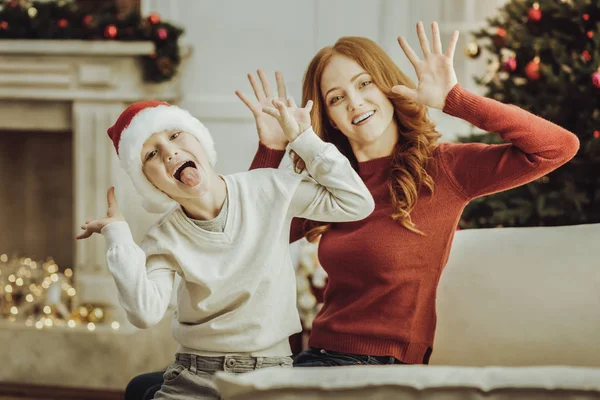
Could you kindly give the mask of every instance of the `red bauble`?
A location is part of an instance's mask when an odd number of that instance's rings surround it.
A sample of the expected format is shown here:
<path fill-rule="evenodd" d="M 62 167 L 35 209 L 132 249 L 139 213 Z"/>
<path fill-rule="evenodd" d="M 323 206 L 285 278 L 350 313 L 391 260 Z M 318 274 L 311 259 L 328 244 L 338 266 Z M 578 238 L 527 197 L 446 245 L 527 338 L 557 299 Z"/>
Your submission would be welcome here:
<path fill-rule="evenodd" d="M 93 24 L 94 18 L 92 15 L 88 14 L 89 15 L 85 15 L 83 19 L 83 23 L 85 27 L 89 27 Z"/>
<path fill-rule="evenodd" d="M 582 53 L 582 57 L 584 60 L 584 61 L 588 62 L 592 60 L 592 57 L 590 53 L 586 50 L 585 49 Z"/>
<path fill-rule="evenodd" d="M 168 33 L 166 29 L 165 28 L 161 28 L 157 30 L 157 34 L 158 38 L 162 40 L 166 40 L 168 37 Z"/>
<path fill-rule="evenodd" d="M 600 88 L 600 71 L 599 71 L 592 74 L 592 81 L 593 85 L 597 88 Z"/>
<path fill-rule="evenodd" d="M 583 19 L 586 21 L 588 21 L 590 17 L 589 14 L 585 13 L 587 14 L 583 14 Z"/>
<path fill-rule="evenodd" d="M 502 66 L 503 70 L 510 73 L 515 71 L 517 67 L 517 62 L 516 58 L 512 57 L 511 57 L 504 62 Z"/>
<path fill-rule="evenodd" d="M 588 38 L 592 39 L 594 35 L 593 31 L 588 31 L 587 34 Z"/>
<path fill-rule="evenodd" d="M 593 134 L 594 138 L 600 138 L 600 132 L 599 130 L 595 130 Z"/>
<path fill-rule="evenodd" d="M 8 23 L 7 21 L 4 21 L 0 22 L 0 29 L 4 30 L 8 29 L 9 24 Z"/>
<path fill-rule="evenodd" d="M 530 21 L 537 22 L 541 20 L 542 18 L 542 11 L 538 8 L 531 8 L 528 13 L 528 18 Z"/>
<path fill-rule="evenodd" d="M 507 33 L 505 29 L 501 28 L 497 28 L 496 33 L 493 38 L 493 42 L 495 46 L 499 47 L 503 47 L 506 43 L 506 39 Z"/>
<path fill-rule="evenodd" d="M 117 36 L 118 31 L 116 26 L 114 25 L 108 25 L 105 29 L 104 34 L 106 38 L 113 39 Z"/>
<path fill-rule="evenodd" d="M 540 77 L 540 62 L 538 57 L 536 57 L 536 58 L 528 63 L 525 68 L 525 72 L 527 76 L 530 80 L 538 80 Z"/>
<path fill-rule="evenodd" d="M 65 28 L 69 25 L 68 20 L 64 18 L 63 18 L 58 21 L 58 25 L 59 27 L 64 29 Z"/>
<path fill-rule="evenodd" d="M 160 23 L 161 19 L 158 13 L 151 13 L 147 18 L 148 22 L 153 25 Z"/>

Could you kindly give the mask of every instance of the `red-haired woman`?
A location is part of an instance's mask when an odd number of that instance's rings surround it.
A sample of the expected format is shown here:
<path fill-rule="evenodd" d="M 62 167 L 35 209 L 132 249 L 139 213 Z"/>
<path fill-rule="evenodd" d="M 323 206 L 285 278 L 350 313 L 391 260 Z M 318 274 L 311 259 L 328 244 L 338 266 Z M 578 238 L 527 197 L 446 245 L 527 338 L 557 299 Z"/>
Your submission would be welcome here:
<path fill-rule="evenodd" d="M 436 321 L 435 302 L 438 280 L 447 261 L 453 237 L 462 211 L 471 199 L 525 184 L 543 176 L 570 160 L 578 152 L 579 142 L 575 135 L 556 125 L 516 107 L 470 93 L 459 85 L 453 67 L 453 57 L 459 33 L 454 31 L 447 50 L 443 52 L 437 24 L 432 23 L 432 44 L 420 22 L 416 27 L 424 58 L 420 59 L 403 38 L 399 38 L 400 45 L 417 72 L 418 84 L 414 85 L 377 44 L 367 38 L 345 37 L 318 52 L 308 67 L 303 82 L 302 105 L 311 99 L 314 103 L 311 115 L 313 129 L 325 140 L 335 144 L 350 160 L 372 193 L 376 203 L 375 211 L 367 218 L 359 222 L 326 224 L 315 221 L 296 221 L 290 236 L 291 242 L 305 236 L 310 240 L 320 237 L 318 253 L 320 261 L 328 275 L 323 307 L 313 322 L 308 349 L 295 358 L 295 366 L 327 366 L 360 364 L 427 363 L 433 347 Z M 274 98 L 263 72 L 258 72 L 263 87 L 250 75 L 258 103 L 237 92 L 255 116 L 261 142 L 251 168 L 277 167 L 284 155 L 287 143 L 276 121 L 260 110 Z M 439 109 L 487 131 L 496 132 L 509 143 L 500 145 L 437 143 L 440 135 L 427 115 L 428 107 Z M 278 97 L 286 98 L 283 78 L 277 73 Z M 302 160 L 294 156 L 296 168 L 303 168 Z"/>

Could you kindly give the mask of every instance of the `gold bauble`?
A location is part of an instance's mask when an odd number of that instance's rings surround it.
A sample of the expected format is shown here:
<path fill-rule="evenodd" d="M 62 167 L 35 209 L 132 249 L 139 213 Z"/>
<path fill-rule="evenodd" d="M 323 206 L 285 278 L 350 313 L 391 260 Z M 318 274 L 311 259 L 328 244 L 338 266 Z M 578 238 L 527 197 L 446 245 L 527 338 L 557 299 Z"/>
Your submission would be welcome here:
<path fill-rule="evenodd" d="M 474 59 L 478 57 L 481 53 L 481 51 L 479 46 L 476 41 L 472 41 L 467 44 L 465 48 L 465 55 L 470 58 Z"/>

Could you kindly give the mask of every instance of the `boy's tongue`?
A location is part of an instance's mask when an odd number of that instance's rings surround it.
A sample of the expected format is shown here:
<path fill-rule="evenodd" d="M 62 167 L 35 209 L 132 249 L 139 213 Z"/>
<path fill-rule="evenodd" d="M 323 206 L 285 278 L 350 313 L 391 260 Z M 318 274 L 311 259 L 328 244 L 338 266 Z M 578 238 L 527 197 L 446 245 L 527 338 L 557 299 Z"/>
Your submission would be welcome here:
<path fill-rule="evenodd" d="M 181 182 L 190 187 L 194 187 L 200 183 L 200 179 L 199 172 L 196 168 L 192 167 L 186 167 L 182 172 L 181 170 L 180 178 Z"/>

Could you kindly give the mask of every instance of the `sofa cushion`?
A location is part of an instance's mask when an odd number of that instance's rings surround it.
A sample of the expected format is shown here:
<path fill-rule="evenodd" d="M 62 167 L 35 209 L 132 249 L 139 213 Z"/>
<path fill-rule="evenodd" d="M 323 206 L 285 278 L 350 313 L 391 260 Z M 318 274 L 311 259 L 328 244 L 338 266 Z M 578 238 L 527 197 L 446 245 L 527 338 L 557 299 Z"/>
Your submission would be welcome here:
<path fill-rule="evenodd" d="M 498 365 L 551 365 L 600 366 L 600 224 L 574 226 L 464 230 L 456 232 L 449 260 L 440 280 L 437 296 L 437 325 L 431 364 L 475 366 Z"/>

